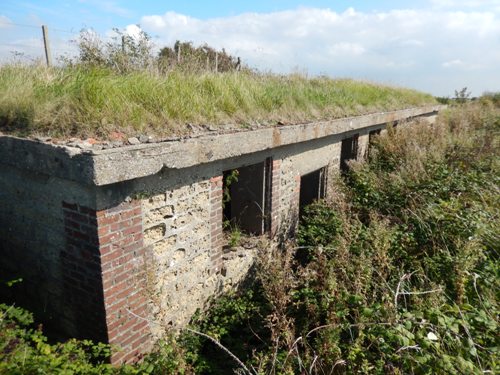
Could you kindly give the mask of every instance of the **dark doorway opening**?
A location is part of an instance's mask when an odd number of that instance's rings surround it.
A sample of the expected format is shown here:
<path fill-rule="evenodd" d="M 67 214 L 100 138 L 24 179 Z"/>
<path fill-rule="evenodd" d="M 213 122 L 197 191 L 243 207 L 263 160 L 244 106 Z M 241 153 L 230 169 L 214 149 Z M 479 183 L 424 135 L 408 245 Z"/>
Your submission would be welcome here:
<path fill-rule="evenodd" d="M 340 169 L 343 174 L 349 170 L 349 166 L 347 162 L 350 160 L 356 160 L 358 155 L 358 139 L 359 135 L 357 134 L 343 140 L 342 141 L 341 146 Z"/>
<path fill-rule="evenodd" d="M 369 132 L 369 144 L 372 144 L 373 140 L 380 134 L 382 129 L 376 129 Z"/>
<path fill-rule="evenodd" d="M 263 234 L 270 229 L 270 217 L 269 213 L 270 207 L 271 193 L 270 166 L 272 164 L 269 159 L 263 162 L 247 166 L 225 171 L 223 173 L 223 223 L 225 229 L 230 229 L 236 227 L 246 234 L 259 235 Z"/>
<path fill-rule="evenodd" d="M 367 146 L 366 150 L 366 157 L 369 157 L 370 153 L 370 149 L 372 146 L 374 141 L 380 134 L 382 129 L 376 129 L 369 132 L 368 148 Z"/>
<path fill-rule="evenodd" d="M 325 167 L 320 169 L 302 176 L 301 175 L 300 186 L 299 209 L 299 214 L 301 218 L 303 216 L 304 208 L 308 205 L 319 199 L 324 198 L 326 194 L 326 190 L 327 168 Z"/>

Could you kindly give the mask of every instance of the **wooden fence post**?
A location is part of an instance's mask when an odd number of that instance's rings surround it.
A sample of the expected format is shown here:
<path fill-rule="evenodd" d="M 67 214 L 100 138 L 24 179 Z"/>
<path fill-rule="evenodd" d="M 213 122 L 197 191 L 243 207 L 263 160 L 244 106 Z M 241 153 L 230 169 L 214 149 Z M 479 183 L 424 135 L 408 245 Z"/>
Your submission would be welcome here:
<path fill-rule="evenodd" d="M 42 32 L 43 36 L 44 46 L 46 61 L 47 66 L 50 67 L 52 64 L 52 60 L 50 51 L 50 47 L 48 35 L 48 29 L 46 25 L 42 25 Z"/>

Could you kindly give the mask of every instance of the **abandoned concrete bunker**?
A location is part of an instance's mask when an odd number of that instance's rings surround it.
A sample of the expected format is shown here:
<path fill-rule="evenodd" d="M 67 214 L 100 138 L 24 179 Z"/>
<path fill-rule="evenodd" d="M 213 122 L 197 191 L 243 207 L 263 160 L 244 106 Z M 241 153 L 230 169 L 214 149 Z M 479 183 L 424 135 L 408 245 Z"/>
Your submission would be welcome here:
<path fill-rule="evenodd" d="M 441 106 L 429 106 L 308 124 L 280 126 L 221 134 L 208 134 L 171 141 L 133 145 L 103 150 L 60 146 L 45 142 L 0 135 L 0 229 L 1 275 L 4 280 L 22 278 L 23 282 L 1 291 L 6 296 L 15 293 L 17 303 L 34 310 L 41 321 L 61 337 L 89 338 L 112 344 L 116 349 L 111 359 L 115 363 L 130 362 L 149 349 L 166 331 L 185 326 L 197 309 L 204 308 L 211 297 L 238 285 L 252 266 L 258 250 L 244 247 L 228 250 L 227 238 L 234 229 L 272 243 L 274 239 L 294 228 L 303 206 L 329 194 L 327 180 L 348 167 L 347 161 L 365 155 L 370 139 L 384 128 L 397 122 L 419 117 L 433 120 Z"/>

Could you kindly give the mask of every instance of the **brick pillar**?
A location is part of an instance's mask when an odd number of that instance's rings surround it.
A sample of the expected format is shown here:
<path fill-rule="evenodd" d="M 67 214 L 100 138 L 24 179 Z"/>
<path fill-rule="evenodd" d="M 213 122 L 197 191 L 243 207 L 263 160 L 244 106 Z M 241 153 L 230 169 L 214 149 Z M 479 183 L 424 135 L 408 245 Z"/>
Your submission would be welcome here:
<path fill-rule="evenodd" d="M 363 132 L 365 133 L 360 133 L 358 139 L 358 147 L 357 160 L 361 159 L 366 158 L 369 145 L 369 133 L 367 132 Z"/>
<path fill-rule="evenodd" d="M 222 206 L 223 192 L 223 175 L 212 177 L 210 180 L 211 185 L 210 194 L 210 203 L 211 207 L 210 212 L 211 238 L 211 252 L 212 272 L 217 273 L 221 272 L 223 266 L 222 255 L 223 232 L 222 230 L 223 210 Z"/>
<path fill-rule="evenodd" d="M 144 260 L 145 252 L 143 240 L 142 215 L 140 201 L 133 201 L 108 209 L 97 211 L 74 204 L 63 203 L 67 247 L 63 260 L 63 273 L 70 301 L 76 308 L 77 313 L 76 320 L 82 335 L 97 340 L 107 342 L 113 346 L 112 363 L 132 362 L 150 348 L 151 343 L 147 318 L 146 274 Z"/>
<path fill-rule="evenodd" d="M 297 230 L 299 222 L 300 202 L 300 192 L 301 178 L 300 174 L 295 176 L 295 187 L 291 199 L 291 205 L 290 210 L 292 213 L 291 218 L 292 216 L 292 221 L 290 230 L 290 234 L 294 237 Z"/>
<path fill-rule="evenodd" d="M 274 158 L 272 162 L 271 181 L 271 207 L 270 211 L 271 215 L 270 235 L 272 238 L 276 236 L 279 230 L 280 221 L 280 187 L 281 165 L 281 159 L 274 160 Z"/>
<path fill-rule="evenodd" d="M 146 294 L 146 287 L 145 250 L 143 240 L 142 211 L 140 201 L 132 201 L 107 210 L 97 211 L 97 218 L 101 260 L 105 312 L 109 343 L 121 349 L 112 354 L 112 363 L 132 362 L 149 349 L 151 344 L 150 337 L 147 308 L 148 298 Z"/>
<path fill-rule="evenodd" d="M 299 211 L 300 197 L 300 192 L 301 178 L 300 174 L 299 174 L 295 176 L 295 187 L 293 193 L 291 202 L 292 204 L 291 210 L 298 212 Z"/>

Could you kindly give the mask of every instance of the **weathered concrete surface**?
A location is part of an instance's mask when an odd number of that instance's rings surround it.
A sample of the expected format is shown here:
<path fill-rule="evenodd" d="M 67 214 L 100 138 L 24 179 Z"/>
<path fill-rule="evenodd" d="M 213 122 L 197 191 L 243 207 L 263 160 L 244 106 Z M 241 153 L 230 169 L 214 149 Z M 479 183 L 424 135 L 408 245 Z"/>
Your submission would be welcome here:
<path fill-rule="evenodd" d="M 64 146 L 57 147 L 33 141 L 6 136 L 0 136 L 0 162 L 31 171 L 48 174 L 89 185 L 105 185 L 155 174 L 164 168 L 178 169 L 257 152 L 343 133 L 370 126 L 404 120 L 423 115 L 427 116 L 435 114 L 445 106 L 435 105 L 333 120 L 308 124 L 272 127 L 263 129 L 225 134 L 207 135 L 175 141 L 127 146 L 116 149 L 104 150 L 82 150 Z"/>
<path fill-rule="evenodd" d="M 0 136 L 0 163 L 8 165 L 23 170 L 56 177 L 66 180 L 79 182 L 92 181 L 93 177 L 93 163 L 92 159 L 88 154 L 82 153 L 80 149 L 43 143 L 37 141 L 9 136 Z"/>
<path fill-rule="evenodd" d="M 21 279 L 23 281 L 9 288 L 0 282 L 0 295 L 13 300 L 18 304 L 28 308 L 35 313 L 38 320 L 43 321 L 46 328 L 53 332 L 65 332 L 74 337 L 79 337 L 79 306 L 71 305 L 68 301 L 71 296 L 63 281 L 69 270 L 62 267 L 62 255 L 67 248 L 62 201 L 79 202 L 83 205 L 94 205 L 95 194 L 90 187 L 81 185 L 74 182 L 43 174 L 34 173 L 5 165 L 0 164 L 0 279 L 5 280 Z"/>

